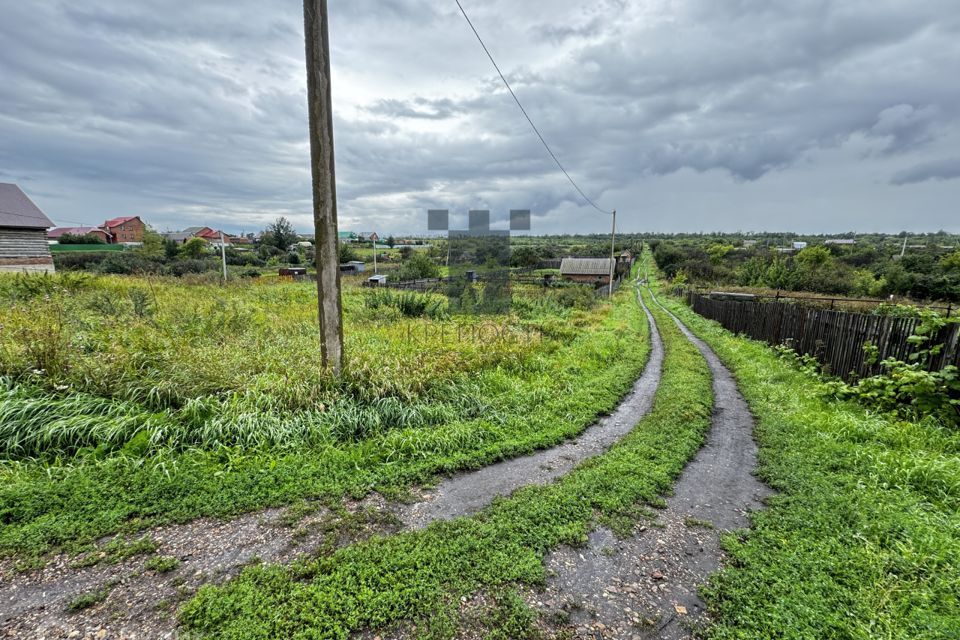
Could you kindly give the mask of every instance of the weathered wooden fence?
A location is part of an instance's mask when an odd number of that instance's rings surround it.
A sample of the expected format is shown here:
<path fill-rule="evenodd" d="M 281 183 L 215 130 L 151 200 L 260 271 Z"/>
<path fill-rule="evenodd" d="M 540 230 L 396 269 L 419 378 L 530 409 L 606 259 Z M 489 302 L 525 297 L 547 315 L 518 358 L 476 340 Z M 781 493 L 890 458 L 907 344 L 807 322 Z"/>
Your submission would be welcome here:
<path fill-rule="evenodd" d="M 880 373 L 880 365 L 866 361 L 863 346 L 867 341 L 877 347 L 879 354 L 878 362 L 890 357 L 907 362 L 918 347 L 907 339 L 915 333 L 919 321 L 915 319 L 844 312 L 789 303 L 715 299 L 695 292 L 688 292 L 688 299 L 691 306 L 698 314 L 718 322 L 728 330 L 776 345 L 787 345 L 799 353 L 813 356 L 833 374 L 848 380 Z M 960 324 L 950 322 L 929 343 L 944 345 L 939 354 L 930 357 L 927 363 L 928 370 L 938 370 L 948 365 L 960 366 Z"/>

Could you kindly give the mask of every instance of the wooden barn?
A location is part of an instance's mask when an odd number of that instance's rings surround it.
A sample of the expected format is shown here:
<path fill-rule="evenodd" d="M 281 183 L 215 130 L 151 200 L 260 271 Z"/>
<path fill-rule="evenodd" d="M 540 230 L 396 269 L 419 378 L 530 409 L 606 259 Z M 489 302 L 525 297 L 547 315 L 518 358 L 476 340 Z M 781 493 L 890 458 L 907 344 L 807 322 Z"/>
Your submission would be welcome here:
<path fill-rule="evenodd" d="M 560 267 L 560 275 L 564 280 L 586 284 L 598 285 L 610 283 L 610 275 L 613 271 L 613 261 L 609 258 L 563 258 Z"/>
<path fill-rule="evenodd" d="M 55 226 L 16 184 L 0 183 L 0 272 L 54 272 L 54 267 L 47 240 L 47 229 Z"/>

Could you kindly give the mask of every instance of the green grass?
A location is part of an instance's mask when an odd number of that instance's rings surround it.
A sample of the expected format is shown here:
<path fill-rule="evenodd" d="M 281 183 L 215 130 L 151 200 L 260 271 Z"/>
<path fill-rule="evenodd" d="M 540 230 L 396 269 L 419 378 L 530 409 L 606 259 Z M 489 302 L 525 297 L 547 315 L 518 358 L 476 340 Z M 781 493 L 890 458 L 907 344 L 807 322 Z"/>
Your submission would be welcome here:
<path fill-rule="evenodd" d="M 509 627 L 508 637 L 526 637 L 534 618 L 508 590 L 516 583 L 539 585 L 544 579 L 543 558 L 561 543 L 582 544 L 595 524 L 602 518 L 636 516 L 647 503 L 656 504 L 701 445 L 710 424 L 712 398 L 710 373 L 703 358 L 663 313 L 657 312 L 665 345 L 665 372 L 651 412 L 630 434 L 608 452 L 582 464 L 552 485 L 523 488 L 477 515 L 431 525 L 425 530 L 372 539 L 293 566 L 253 566 L 225 586 L 206 586 L 181 610 L 181 619 L 191 633 L 218 638 L 343 638 L 365 628 L 382 629 L 408 620 L 416 624 L 421 637 L 452 638 L 457 634 L 459 598 L 481 592 L 505 594 L 492 618 Z"/>
<path fill-rule="evenodd" d="M 756 417 L 761 477 L 778 492 L 765 511 L 755 514 L 750 534 L 725 538 L 729 566 L 712 580 L 706 595 L 714 622 L 710 638 L 846 638 L 925 639 L 960 638 L 960 433 L 941 427 L 933 421 L 908 422 L 870 413 L 862 407 L 833 399 L 825 383 L 779 359 L 770 347 L 733 335 L 674 301 L 664 300 L 691 329 L 710 344 L 736 376 L 742 392 Z"/>
<path fill-rule="evenodd" d="M 0 554 L 30 558 L 53 550 L 86 551 L 101 536 L 206 516 L 225 517 L 309 498 L 332 500 L 377 490 L 392 496 L 441 473 L 473 468 L 553 445 L 576 435 L 619 401 L 642 369 L 650 345 L 630 291 L 593 310 L 551 309 L 546 315 L 535 309 L 506 322 L 533 323 L 544 336 L 536 341 L 407 339 L 408 328 L 423 329 L 425 321 L 385 313 L 367 314 L 360 291 L 347 293 L 349 371 L 342 384 L 332 384 L 317 372 L 315 294 L 308 285 L 209 287 L 106 277 L 76 293 L 29 297 L 0 312 L 20 337 L 0 336 L 0 362 L 14 377 L 0 386 L 0 449 L 10 458 L 0 464 Z M 47 354 L 41 325 L 65 335 L 62 373 L 31 377 L 29 361 L 20 360 L 34 347 Z M 90 308 L 103 290 L 112 290 L 124 308 L 122 322 Z M 137 319 L 131 291 L 154 288 L 156 312 Z M 76 315 L 32 315 L 47 304 L 81 311 Z M 176 385 L 169 393 L 148 393 L 154 385 Z M 105 341 L 112 328 L 124 341 Z"/>
<path fill-rule="evenodd" d="M 113 584 L 99 589 L 81 594 L 75 598 L 68 604 L 67 609 L 70 612 L 78 612 L 96 605 L 106 600 L 112 590 Z"/>
<path fill-rule="evenodd" d="M 148 569 L 159 573 L 167 573 L 176 569 L 181 565 L 180 560 L 173 556 L 162 556 L 158 555 L 149 557 L 144 566 Z"/>
<path fill-rule="evenodd" d="M 148 536 L 143 537 L 132 540 L 127 540 L 122 536 L 118 536 L 99 549 L 86 553 L 73 563 L 73 567 L 87 567 L 102 564 L 115 564 L 134 556 L 151 554 L 157 551 L 159 547 L 158 543 Z"/>

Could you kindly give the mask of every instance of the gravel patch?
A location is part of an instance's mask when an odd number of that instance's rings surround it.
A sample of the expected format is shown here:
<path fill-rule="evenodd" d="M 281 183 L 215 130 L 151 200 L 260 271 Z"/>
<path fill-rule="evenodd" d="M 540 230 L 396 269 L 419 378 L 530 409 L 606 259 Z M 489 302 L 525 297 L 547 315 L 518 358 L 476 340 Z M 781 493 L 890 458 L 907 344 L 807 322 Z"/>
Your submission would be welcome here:
<path fill-rule="evenodd" d="M 391 513 L 385 499 L 375 494 L 361 501 L 344 503 L 350 528 L 341 527 L 345 519 L 320 505 L 301 517 L 287 509 L 267 509 L 226 521 L 206 518 L 187 523 L 156 528 L 145 534 L 158 546 L 156 553 L 135 557 L 113 564 L 105 562 L 89 567 L 77 567 L 77 557 L 60 554 L 51 559 L 42 569 L 17 573 L 13 560 L 0 561 L 0 638 L 48 639 L 75 638 L 140 640 L 183 637 L 176 630 L 176 610 L 183 601 L 193 595 L 202 584 L 221 583 L 236 575 L 243 567 L 255 562 L 285 563 L 379 533 L 387 534 L 397 530 L 395 518 L 383 516 Z M 95 593 L 97 597 L 89 606 L 75 611 L 70 608 Z M 156 563 L 156 558 L 164 558 L 166 566 Z"/>

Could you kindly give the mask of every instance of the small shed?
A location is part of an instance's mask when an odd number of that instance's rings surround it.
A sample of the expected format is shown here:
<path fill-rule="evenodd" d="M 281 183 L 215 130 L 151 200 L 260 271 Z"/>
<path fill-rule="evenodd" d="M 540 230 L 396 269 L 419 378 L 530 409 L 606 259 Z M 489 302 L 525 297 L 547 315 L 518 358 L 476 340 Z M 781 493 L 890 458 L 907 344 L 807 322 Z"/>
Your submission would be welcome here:
<path fill-rule="evenodd" d="M 345 263 L 340 263 L 339 268 L 341 273 L 350 275 L 354 275 L 362 273 L 365 271 L 365 264 L 361 261 L 352 261 Z"/>
<path fill-rule="evenodd" d="M 387 282 L 387 275 L 374 275 L 367 279 L 367 286 L 377 287 L 380 286 L 385 286 Z"/>
<path fill-rule="evenodd" d="M 50 220 L 16 184 L 0 183 L 0 271 L 47 273 L 55 271 L 47 239 L 47 230 L 54 226 Z"/>
<path fill-rule="evenodd" d="M 568 281 L 594 285 L 609 284 L 614 265 L 611 258 L 564 258 L 560 266 L 560 274 L 562 278 Z"/>

